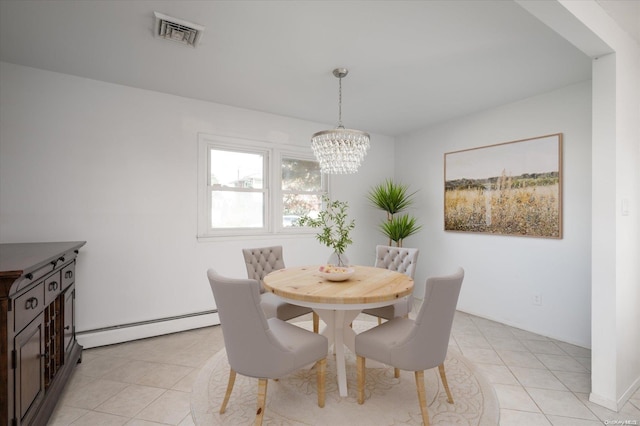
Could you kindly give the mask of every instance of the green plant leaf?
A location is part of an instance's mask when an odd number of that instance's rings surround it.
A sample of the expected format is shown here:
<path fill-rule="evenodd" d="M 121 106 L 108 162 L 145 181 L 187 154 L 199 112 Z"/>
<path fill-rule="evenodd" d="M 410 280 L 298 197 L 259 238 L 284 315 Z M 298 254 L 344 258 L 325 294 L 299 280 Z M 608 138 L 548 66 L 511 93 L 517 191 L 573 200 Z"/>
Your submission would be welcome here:
<path fill-rule="evenodd" d="M 349 236 L 355 225 L 355 220 L 348 221 L 347 209 L 349 203 L 337 200 L 333 201 L 326 196 L 323 196 L 323 210 L 318 214 L 318 218 L 314 219 L 308 216 L 304 216 L 297 220 L 300 226 L 307 226 L 320 229 L 316 236 L 317 240 L 339 254 L 343 254 L 348 245 L 353 243 Z"/>
<path fill-rule="evenodd" d="M 380 227 L 383 234 L 393 241 L 399 246 L 401 246 L 403 239 L 415 234 L 423 227 L 417 224 L 416 218 L 406 214 L 398 216 L 396 216 L 385 222 L 381 223 Z"/>
<path fill-rule="evenodd" d="M 408 208 L 413 202 L 413 197 L 417 191 L 408 194 L 408 185 L 394 183 L 391 179 L 387 179 L 382 183 L 373 187 L 369 192 L 367 196 L 371 203 L 378 208 L 385 211 L 391 216 Z"/>

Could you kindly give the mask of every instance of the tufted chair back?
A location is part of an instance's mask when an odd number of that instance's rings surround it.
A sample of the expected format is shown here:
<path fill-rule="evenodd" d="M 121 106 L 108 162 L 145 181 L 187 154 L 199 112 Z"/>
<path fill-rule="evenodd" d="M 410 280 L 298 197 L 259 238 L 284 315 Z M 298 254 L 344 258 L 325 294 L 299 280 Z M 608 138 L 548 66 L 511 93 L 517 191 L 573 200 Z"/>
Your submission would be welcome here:
<path fill-rule="evenodd" d="M 283 269 L 285 266 L 283 258 L 283 250 L 282 246 L 270 246 L 272 247 L 254 248 L 250 248 L 242 250 L 245 261 L 248 277 L 250 279 L 259 280 L 261 293 L 265 292 L 262 282 L 265 276 L 269 273 L 275 270 Z"/>
<path fill-rule="evenodd" d="M 381 245 L 376 246 L 376 256 L 375 267 L 377 267 L 399 272 L 411 277 L 413 279 L 415 274 L 419 250 L 415 248 L 406 248 Z M 378 308 L 367 309 L 363 310 L 364 313 L 378 317 L 379 323 L 383 319 L 391 319 L 397 317 L 407 317 L 413 308 L 413 293 L 412 293 L 391 305 Z"/>
<path fill-rule="evenodd" d="M 375 267 L 377 267 L 400 272 L 414 279 L 419 250 L 415 248 L 407 248 L 378 245 L 376 248 L 376 258 Z"/>
<path fill-rule="evenodd" d="M 273 271 L 285 268 L 283 257 L 283 246 L 270 246 L 272 247 L 252 248 L 242 249 L 243 254 L 247 271 L 248 279 L 252 279 L 258 281 L 261 295 L 261 305 L 263 310 L 268 318 L 276 317 L 286 321 L 306 314 L 313 313 L 313 329 L 317 334 L 319 325 L 319 317 L 311 308 L 299 306 L 285 302 L 274 294 L 266 291 L 263 285 L 263 280 L 266 275 Z"/>

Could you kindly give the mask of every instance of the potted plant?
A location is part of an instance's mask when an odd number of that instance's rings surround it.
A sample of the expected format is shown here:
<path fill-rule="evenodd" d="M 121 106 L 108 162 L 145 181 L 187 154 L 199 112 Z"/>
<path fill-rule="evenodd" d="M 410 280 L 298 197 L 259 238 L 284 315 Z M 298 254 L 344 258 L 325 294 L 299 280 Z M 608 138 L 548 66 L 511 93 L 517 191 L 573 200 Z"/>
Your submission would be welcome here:
<path fill-rule="evenodd" d="M 316 235 L 317 240 L 331 249 L 332 249 L 337 259 L 335 263 L 339 266 L 347 266 L 348 261 L 345 256 L 344 252 L 347 246 L 352 243 L 349 235 L 351 230 L 355 228 L 355 220 L 348 221 L 347 214 L 348 203 L 340 200 L 331 201 L 327 196 L 323 196 L 323 203 L 324 207 L 319 213 L 317 218 L 312 218 L 307 215 L 301 217 L 298 221 L 298 226 L 308 226 L 314 228 L 320 228 L 320 230 Z"/>
<path fill-rule="evenodd" d="M 371 188 L 368 194 L 369 201 L 376 207 L 386 212 L 387 216 L 387 220 L 380 224 L 380 229 L 383 234 L 388 237 L 390 247 L 394 241 L 398 247 L 402 247 L 403 240 L 408 237 L 416 233 L 421 229 L 421 225 L 418 225 L 415 217 L 406 213 L 401 215 L 397 215 L 411 206 L 413 202 L 413 198 L 417 191 L 408 193 L 408 185 L 395 183 L 391 179 L 387 179 L 382 183 Z"/>

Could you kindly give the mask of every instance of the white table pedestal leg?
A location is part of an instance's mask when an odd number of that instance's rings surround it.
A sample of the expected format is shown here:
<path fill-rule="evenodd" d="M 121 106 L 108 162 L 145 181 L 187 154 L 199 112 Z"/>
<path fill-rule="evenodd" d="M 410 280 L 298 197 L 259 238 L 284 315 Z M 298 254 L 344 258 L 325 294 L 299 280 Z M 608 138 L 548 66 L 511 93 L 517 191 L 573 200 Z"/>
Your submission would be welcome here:
<path fill-rule="evenodd" d="M 346 345 L 353 354 L 355 354 L 355 338 L 356 334 L 354 330 L 350 326 L 353 321 L 354 321 L 361 311 L 350 310 L 348 311 L 343 311 L 344 313 L 343 327 L 344 345 Z"/>
<path fill-rule="evenodd" d="M 355 333 L 348 325 L 356 318 L 360 311 L 330 310 L 319 310 L 316 311 L 320 317 L 328 326 L 321 333 L 328 338 L 330 344 L 333 343 L 337 370 L 337 377 L 340 396 L 346 397 L 348 394 L 347 390 L 346 369 L 345 354 L 344 350 L 346 345 L 351 351 L 355 353 Z"/>
<path fill-rule="evenodd" d="M 343 333 L 344 311 L 337 310 L 333 311 L 334 317 L 334 327 L 335 332 L 334 337 L 334 349 L 335 353 L 338 384 L 340 396 L 347 397 L 346 367 L 344 351 L 344 335 Z"/>

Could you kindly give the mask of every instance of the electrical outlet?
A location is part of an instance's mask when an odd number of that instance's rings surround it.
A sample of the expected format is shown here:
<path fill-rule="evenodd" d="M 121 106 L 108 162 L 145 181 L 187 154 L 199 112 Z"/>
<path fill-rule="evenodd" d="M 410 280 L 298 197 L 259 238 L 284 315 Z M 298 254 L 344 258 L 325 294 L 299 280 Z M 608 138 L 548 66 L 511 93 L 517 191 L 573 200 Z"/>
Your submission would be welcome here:
<path fill-rule="evenodd" d="M 536 293 L 533 295 L 532 302 L 535 305 L 542 305 L 542 298 L 540 293 Z"/>

